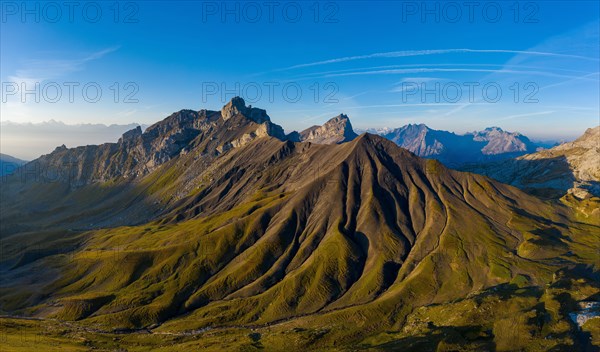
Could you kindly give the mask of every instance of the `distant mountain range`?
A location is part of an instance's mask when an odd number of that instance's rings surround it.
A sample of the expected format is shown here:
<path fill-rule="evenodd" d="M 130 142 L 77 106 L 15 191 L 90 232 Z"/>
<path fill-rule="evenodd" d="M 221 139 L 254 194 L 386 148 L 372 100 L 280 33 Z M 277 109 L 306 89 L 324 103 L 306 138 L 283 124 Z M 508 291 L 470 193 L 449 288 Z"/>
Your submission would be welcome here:
<path fill-rule="evenodd" d="M 446 131 L 432 129 L 423 124 L 411 124 L 398 128 L 388 129 L 369 130 L 378 134 L 409 150 L 419 156 L 429 158 L 434 158 L 451 167 L 457 167 L 469 163 L 474 163 L 511 158 L 536 151 L 540 146 L 530 141 L 527 137 L 517 133 L 505 131 L 498 127 L 487 128 L 482 131 L 468 133 L 461 135 Z"/>
<path fill-rule="evenodd" d="M 507 132 L 498 127 L 491 127 L 481 131 L 472 132 L 461 135 L 446 131 L 432 129 L 423 124 L 410 124 L 399 128 L 389 128 L 356 130 L 360 133 L 369 133 L 379 135 L 414 153 L 418 156 L 438 160 L 450 167 L 460 167 L 470 163 L 478 163 L 508 159 L 531 153 L 549 145 L 545 143 L 535 143 L 525 136 L 516 132 Z M 313 126 L 299 133 L 293 132 L 286 137 L 290 140 L 326 144 L 342 143 L 350 141 L 359 136 L 353 129 L 349 117 L 343 114 L 331 119 L 321 126 Z"/>
<path fill-rule="evenodd" d="M 43 154 L 47 154 L 57 146 L 64 144 L 71 147 L 104 143 L 118 139 L 123 133 L 138 126 L 145 128 L 146 126 L 133 123 L 120 125 L 116 124 L 109 125 L 99 124 L 67 124 L 57 121 L 51 120 L 47 122 L 37 123 L 17 123 L 9 121 L 2 121 L 0 124 L 0 138 L 1 148 L 4 153 L 28 160 L 32 160 Z"/>
<path fill-rule="evenodd" d="M 511 184 L 540 196 L 551 198 L 560 197 L 568 193 L 572 194 L 580 198 L 586 198 L 592 195 L 600 196 L 600 126 L 586 130 L 584 135 L 572 142 L 562 144 L 553 148 L 526 155 L 520 157 L 499 162 L 487 163 L 464 166 L 464 170 L 486 175 L 505 183 Z"/>

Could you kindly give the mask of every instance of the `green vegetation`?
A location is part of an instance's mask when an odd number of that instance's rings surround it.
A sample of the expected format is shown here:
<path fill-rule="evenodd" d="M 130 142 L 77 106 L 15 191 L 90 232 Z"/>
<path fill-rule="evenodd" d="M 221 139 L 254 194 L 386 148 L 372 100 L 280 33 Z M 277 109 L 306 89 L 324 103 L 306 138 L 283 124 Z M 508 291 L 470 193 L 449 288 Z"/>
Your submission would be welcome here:
<path fill-rule="evenodd" d="M 597 300 L 600 288 L 597 281 L 600 220 L 592 216 L 593 200 L 544 201 L 483 177 L 448 170 L 435 162 L 423 161 L 385 141 L 365 135 L 354 142 L 332 147 L 285 143 L 264 138 L 226 153 L 206 170 L 180 166 L 195 161 L 193 151 L 128 185 L 123 182 L 82 187 L 56 196 L 62 211 L 42 211 L 25 232 L 15 227 L 2 241 L 0 308 L 3 314 L 28 316 L 43 320 L 0 318 L 8 350 L 52 349 L 54 345 L 74 350 L 101 349 L 138 351 L 183 349 L 228 350 L 313 350 L 428 351 L 485 350 L 568 351 L 583 347 L 582 330 L 598 340 L 597 318 L 579 331 L 569 317 L 581 300 Z M 318 160 L 322 161 L 317 174 L 305 171 Z M 9 214 L 17 214 L 20 204 L 14 203 Z M 116 214 L 126 218 L 109 224 Z"/>

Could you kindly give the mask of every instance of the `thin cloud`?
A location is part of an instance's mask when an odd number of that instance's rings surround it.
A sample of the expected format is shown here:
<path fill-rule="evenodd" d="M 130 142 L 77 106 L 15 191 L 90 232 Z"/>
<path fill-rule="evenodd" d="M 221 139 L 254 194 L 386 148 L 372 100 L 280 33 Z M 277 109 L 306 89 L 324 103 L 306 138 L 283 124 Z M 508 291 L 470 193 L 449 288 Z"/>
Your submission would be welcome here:
<path fill-rule="evenodd" d="M 543 106 L 539 106 L 542 108 L 560 109 L 571 110 L 590 111 L 598 111 L 598 108 L 589 107 L 573 106 L 566 106 L 562 105 L 560 106 L 550 105 L 547 105 Z"/>
<path fill-rule="evenodd" d="M 401 69 L 381 70 L 354 72 L 350 72 L 346 73 L 325 75 L 324 77 L 339 77 L 344 76 L 365 75 L 388 74 L 405 74 L 422 73 L 445 72 L 471 72 L 494 73 L 522 74 L 527 75 L 533 75 L 558 78 L 562 78 L 578 80 L 582 80 L 596 82 L 599 80 L 595 79 L 590 79 L 583 76 L 570 76 L 541 71 L 526 70 L 492 69 L 475 69 L 459 68 L 455 69 L 433 68 L 417 68 L 415 69 Z"/>
<path fill-rule="evenodd" d="M 24 62 L 25 68 L 19 69 L 12 75 L 7 77 L 10 82 L 14 82 L 18 84 L 24 83 L 28 85 L 62 77 L 70 73 L 82 70 L 88 62 L 100 59 L 106 55 L 119 49 L 119 47 L 113 47 L 99 51 L 78 59 L 64 59 L 58 60 L 36 59 L 28 60 Z"/>
<path fill-rule="evenodd" d="M 543 111 L 539 112 L 536 112 L 521 114 L 512 115 L 504 117 L 497 119 L 500 121 L 508 120 L 518 118 L 529 117 L 533 116 L 546 115 L 554 113 L 556 111 Z"/>
<path fill-rule="evenodd" d="M 570 79 L 557 83 L 545 86 L 541 88 L 540 87 L 540 91 L 550 88 L 559 86 L 563 85 L 582 79 L 592 76 L 596 76 L 600 74 L 599 72 L 595 72 L 589 74 Z"/>
<path fill-rule="evenodd" d="M 470 103 L 464 103 L 451 110 L 448 111 L 441 115 L 444 117 L 446 117 L 454 114 L 457 113 L 474 104 L 469 102 Z"/>
<path fill-rule="evenodd" d="M 375 71 L 379 70 L 400 69 L 404 68 L 427 69 L 442 67 L 455 67 L 463 69 L 469 69 L 481 67 L 498 67 L 505 70 L 510 69 L 519 69 L 520 72 L 524 72 L 524 70 L 529 70 L 539 72 L 549 72 L 548 69 L 556 73 L 557 71 L 581 74 L 585 74 L 580 77 L 588 77 L 598 73 L 591 73 L 588 71 L 575 70 L 555 67 L 518 65 L 488 64 L 472 64 L 417 64 L 395 65 L 377 66 L 363 67 L 350 69 L 338 70 L 315 72 L 297 76 L 289 81 L 297 81 L 311 79 L 316 79 L 328 77 L 331 77 L 335 74 Z M 566 78 L 570 80 L 573 76 L 565 75 Z M 495 73 L 497 69 L 490 72 Z M 419 72 L 423 74 L 428 72 Z"/>
<path fill-rule="evenodd" d="M 283 71 L 309 67 L 345 62 L 352 61 L 376 58 L 384 58 L 407 57 L 435 55 L 454 53 L 501 53 L 520 54 L 536 56 L 543 56 L 567 58 L 595 61 L 600 61 L 598 58 L 575 55 L 548 52 L 517 50 L 495 49 L 464 49 L 446 49 L 424 50 L 398 51 L 377 53 L 364 55 L 350 56 L 296 65 L 276 70 L 274 71 Z"/>
<path fill-rule="evenodd" d="M 403 104 L 386 104 L 368 105 L 348 107 L 345 107 L 345 109 L 362 109 L 383 108 L 401 108 L 412 107 L 431 106 L 435 106 L 439 107 L 444 106 L 455 106 L 457 103 L 407 103 Z M 486 103 L 471 103 L 471 105 L 486 105 Z"/>

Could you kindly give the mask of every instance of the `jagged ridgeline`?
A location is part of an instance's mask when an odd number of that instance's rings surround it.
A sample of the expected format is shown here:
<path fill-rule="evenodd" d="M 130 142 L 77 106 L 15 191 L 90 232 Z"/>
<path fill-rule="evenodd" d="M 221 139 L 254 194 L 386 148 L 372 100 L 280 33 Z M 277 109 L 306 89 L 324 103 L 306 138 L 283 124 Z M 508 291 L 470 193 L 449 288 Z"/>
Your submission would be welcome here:
<path fill-rule="evenodd" d="M 456 344 L 476 350 L 514 346 L 542 351 L 560 345 L 577 346 L 577 331 L 567 314 L 573 302 L 598 296 L 597 276 L 599 232 L 598 218 L 587 217 L 557 201 L 544 201 L 483 176 L 447 169 L 437 161 L 420 158 L 383 137 L 367 134 L 356 136 L 346 115 L 340 115 L 324 125 L 286 135 L 262 109 L 247 107 L 241 98 L 235 98 L 220 110 L 182 110 L 147 128 L 131 130 L 115 143 L 69 149 L 63 146 L 25 166 L 2 182 L 1 219 L 2 243 L 0 303 L 1 313 L 73 321 L 104 330 L 148 328 L 157 333 L 217 329 L 227 336 L 247 336 L 243 329 L 257 328 L 266 348 L 321 348 L 357 346 L 386 350 L 400 348 L 420 350 Z M 222 340 L 208 348 L 224 348 Z M 230 348 L 239 347 L 232 337 Z"/>
<path fill-rule="evenodd" d="M 520 133 L 504 131 L 498 127 L 491 127 L 479 132 L 472 132 L 461 135 L 446 131 L 432 129 L 423 124 L 411 124 L 395 129 L 372 130 L 371 131 L 386 138 L 422 157 L 437 159 L 447 166 L 456 167 L 464 166 L 465 164 L 495 161 L 507 159 L 535 152 L 538 146 Z"/>

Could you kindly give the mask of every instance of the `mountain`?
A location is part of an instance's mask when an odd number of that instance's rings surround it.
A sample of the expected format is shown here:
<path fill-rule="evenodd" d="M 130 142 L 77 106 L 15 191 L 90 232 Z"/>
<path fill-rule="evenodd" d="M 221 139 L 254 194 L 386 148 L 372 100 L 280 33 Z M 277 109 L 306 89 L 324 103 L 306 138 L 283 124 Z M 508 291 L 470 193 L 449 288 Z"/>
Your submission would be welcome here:
<path fill-rule="evenodd" d="M 587 130 L 582 136 L 573 142 L 565 143 L 547 150 L 543 150 L 501 162 L 465 166 L 465 170 L 489 176 L 502 182 L 507 183 L 541 196 L 551 198 L 560 197 L 568 193 L 580 198 L 586 198 L 594 195 L 600 197 L 600 126 Z"/>
<path fill-rule="evenodd" d="M 15 173 L 3 183 L 1 203 L 0 313 L 7 315 L 33 317 L 42 320 L 27 322 L 29 331 L 41 330 L 39 340 L 71 338 L 73 344 L 101 349 L 147 349 L 151 347 L 214 350 L 392 350 L 515 350 L 576 350 L 589 344 L 578 336 L 595 330 L 585 325 L 582 330 L 568 319 L 579 301 L 596 299 L 600 292 L 596 268 L 600 228 L 597 218 L 586 218 L 562 203 L 543 201 L 516 188 L 476 174 L 451 170 L 434 160 L 423 159 L 379 136 L 364 134 L 346 143 L 323 144 L 291 141 L 263 110 L 248 107 L 235 98 L 219 111 L 181 110 L 142 132 L 136 129 L 124 135 L 118 143 L 69 149 L 63 147 L 33 162 L 44 165 L 44 177 L 26 179 Z M 74 177 L 53 177 L 70 161 Z M 0 319 L 9 329 L 25 322 Z"/>
<path fill-rule="evenodd" d="M 468 133 L 465 136 L 473 136 L 473 141 L 480 142 L 486 142 L 486 145 L 480 150 L 485 155 L 494 155 L 512 153 L 524 153 L 534 151 L 539 147 L 526 137 L 517 132 L 507 132 L 498 127 L 491 127 L 484 130 L 484 131 Z"/>
<path fill-rule="evenodd" d="M 435 156 L 441 156 L 446 148 L 443 143 L 454 145 L 460 143 L 460 137 L 452 133 L 444 131 L 431 130 L 424 124 L 410 124 L 391 131 L 382 136 L 422 157 Z"/>
<path fill-rule="evenodd" d="M 14 172 L 19 167 L 26 163 L 26 161 L 12 157 L 12 156 L 0 153 L 0 176 L 3 176 L 8 175 Z"/>
<path fill-rule="evenodd" d="M 133 123 L 120 125 L 116 124 L 109 125 L 99 124 L 68 124 L 58 121 L 50 120 L 50 121 L 39 123 L 17 123 L 9 121 L 2 121 L 0 124 L 1 145 L 3 152 L 28 160 L 32 160 L 51 151 L 57 146 L 64 144 L 70 146 L 93 145 L 115 140 L 125 132 L 134 128 L 141 126 L 143 130 L 146 126 Z"/>
<path fill-rule="evenodd" d="M 234 98 L 219 111 L 205 110 L 182 110 L 147 128 L 143 133 L 139 127 L 123 134 L 117 143 L 109 143 L 72 148 L 58 147 L 51 153 L 43 156 L 27 164 L 4 183 L 3 198 L 7 203 L 3 208 L 5 214 L 12 214 L 13 220 L 3 222 L 0 226 L 3 234 L 23 231 L 38 224 L 59 223 L 65 222 L 78 229 L 126 224 L 136 224 L 151 220 L 160 213 L 166 200 L 173 201 L 198 188 L 202 182 L 196 179 L 215 167 L 213 161 L 221 155 L 247 144 L 253 140 L 264 136 L 285 139 L 282 127 L 272 123 L 264 110 L 246 107 L 242 98 Z M 178 160 L 193 150 L 193 168 L 183 166 L 190 181 L 182 185 L 172 185 L 167 189 L 168 181 L 179 175 L 180 171 L 171 170 L 172 174 L 162 175 L 159 169 L 164 164 Z M 71 205 L 78 203 L 78 210 L 90 215 L 73 217 Z M 89 192 L 87 197 L 77 197 L 79 188 Z M 41 217 L 30 209 L 40 209 L 48 218 Z M 148 199 L 148 191 L 162 193 L 161 198 L 154 194 Z M 115 187 L 95 189 L 109 182 Z M 38 187 L 43 187 L 45 191 L 41 195 Z M 136 182 L 143 178 L 143 182 Z"/>
<path fill-rule="evenodd" d="M 285 134 L 280 126 L 272 123 L 265 110 L 247 107 L 242 98 L 233 98 L 221 111 L 199 110 L 201 111 L 182 110 L 149 127 L 143 133 L 139 126 L 123 134 L 117 143 L 107 143 L 100 145 L 89 145 L 70 149 L 63 146 L 57 148 L 51 153 L 34 160 L 41 170 L 55 170 L 59 178 L 68 177 L 70 185 L 77 186 L 111 180 L 117 177 L 129 178 L 146 175 L 165 163 L 193 149 L 201 150 L 200 157 L 208 162 L 220 154 L 248 143 L 255 138 L 267 135 L 285 140 Z M 57 172 L 66 165 L 70 166 L 71 172 Z"/>
<path fill-rule="evenodd" d="M 320 144 L 336 144 L 347 142 L 353 140 L 358 136 L 354 131 L 347 115 L 342 114 L 331 119 L 321 126 L 313 126 L 299 133 L 299 141 L 302 141 Z"/>
<path fill-rule="evenodd" d="M 410 124 L 400 128 L 389 130 L 382 130 L 380 135 L 388 139 L 422 157 L 433 158 L 439 160 L 448 166 L 455 167 L 468 163 L 504 159 L 521 155 L 534 151 L 539 147 L 521 134 L 508 132 L 496 127 L 487 128 L 483 131 L 460 135 L 450 132 L 431 129 L 423 124 Z"/>

